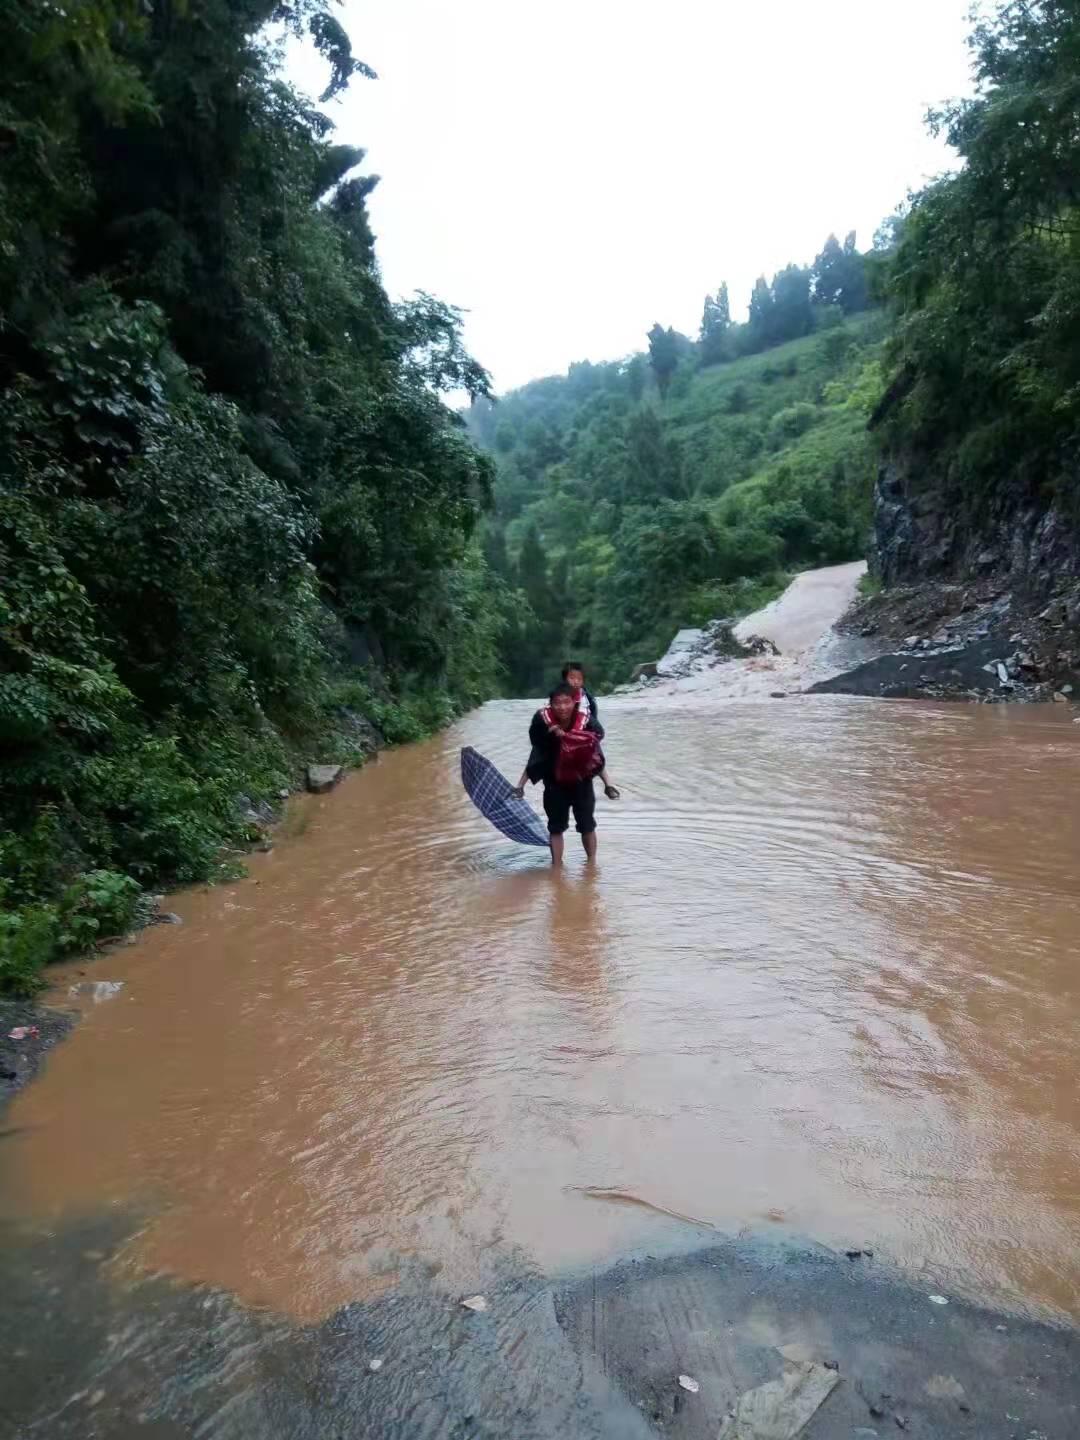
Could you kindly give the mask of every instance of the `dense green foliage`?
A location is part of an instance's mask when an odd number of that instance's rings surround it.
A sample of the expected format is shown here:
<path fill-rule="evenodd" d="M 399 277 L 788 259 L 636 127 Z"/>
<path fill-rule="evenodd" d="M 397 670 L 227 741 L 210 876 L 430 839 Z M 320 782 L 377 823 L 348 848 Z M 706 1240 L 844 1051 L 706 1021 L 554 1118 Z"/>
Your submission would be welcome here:
<path fill-rule="evenodd" d="M 380 284 L 364 200 L 375 181 L 354 176 L 363 152 L 330 143 L 328 119 L 281 81 L 266 26 L 308 32 L 330 66 L 324 101 L 357 74 L 369 75 L 323 0 L 93 0 L 63 9 L 45 0 L 0 0 L 0 713 L 0 984 L 26 989 L 40 961 L 125 927 L 143 885 L 213 877 L 225 848 L 248 838 L 241 797 L 268 796 L 288 781 L 294 747 L 349 753 L 336 735 L 343 706 L 360 704 L 396 738 L 410 738 L 491 692 L 512 596 L 488 571 L 472 532 L 490 493 L 492 467 L 439 396 L 454 389 L 485 394 L 488 377 L 461 347 L 457 313 L 427 296 L 394 307 Z M 364 680 L 350 662 L 376 660 Z"/>
<path fill-rule="evenodd" d="M 1077 502 L 1076 458 L 1080 427 L 1080 8 L 1076 0 L 1006 0 L 976 26 L 970 40 L 978 88 L 974 98 L 946 105 L 930 121 L 957 149 L 965 165 L 915 196 L 885 279 L 898 321 L 889 356 L 891 383 L 878 413 L 887 444 L 931 455 L 949 502 L 974 516 L 1007 489 Z"/>
<path fill-rule="evenodd" d="M 759 353 L 749 326 L 732 326 L 724 288 L 708 300 L 698 345 L 656 326 L 649 336 L 650 352 L 619 363 L 571 365 L 568 375 L 536 381 L 492 404 L 482 400 L 472 406 L 469 424 L 497 456 L 496 509 L 485 529 L 489 565 L 525 594 L 532 616 L 506 633 L 506 664 L 516 693 L 539 693 L 567 655 L 583 658 L 597 684 L 624 680 L 635 663 L 658 657 L 678 627 L 751 610 L 775 594 L 792 569 L 843 561 L 865 553 L 874 462 L 865 422 L 879 391 L 878 357 L 885 328 L 880 312 L 846 318 L 837 297 L 810 307 L 809 335 Z M 791 293 L 788 270 L 763 291 L 783 297 Z"/>
<path fill-rule="evenodd" d="M 584 658 L 596 683 L 615 681 L 662 650 L 676 627 L 757 606 L 797 567 L 846 560 L 864 551 L 874 457 L 865 423 L 871 411 L 885 444 L 933 455 L 950 503 L 976 510 L 1008 486 L 1075 503 L 1080 404 L 1080 0 L 1001 0 L 971 36 L 979 92 L 931 116 L 965 161 L 883 226 L 871 257 L 831 235 L 814 261 L 755 282 L 745 323 L 733 323 L 727 284 L 705 298 L 697 339 L 655 323 L 643 353 L 609 364 L 580 363 L 492 403 L 484 370 L 462 349 L 458 312 L 428 296 L 391 304 L 377 274 L 361 151 L 332 142 L 329 119 L 282 81 L 273 34 L 309 35 L 329 67 L 323 102 L 358 77 L 371 78 L 324 0 L 0 0 L 0 729 L 0 988 L 31 989 L 41 963 L 123 930 L 137 914 L 145 887 L 217 876 L 251 835 L 245 809 L 290 781 L 298 756 L 349 759 L 354 711 L 372 719 L 392 742 L 418 737 L 498 685 L 501 661 L 513 693 L 540 691 L 568 655 Z M 457 391 L 473 396 L 467 430 L 440 397 Z"/>

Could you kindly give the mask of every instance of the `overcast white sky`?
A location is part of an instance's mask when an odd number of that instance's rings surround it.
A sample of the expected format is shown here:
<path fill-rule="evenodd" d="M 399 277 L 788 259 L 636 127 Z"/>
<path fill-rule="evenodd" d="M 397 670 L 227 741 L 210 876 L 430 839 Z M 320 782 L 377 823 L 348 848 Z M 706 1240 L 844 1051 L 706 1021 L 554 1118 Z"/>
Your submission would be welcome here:
<path fill-rule="evenodd" d="M 645 333 L 655 319 L 696 335 L 704 295 L 728 279 L 735 316 L 742 314 L 755 276 L 813 258 L 829 231 L 858 230 L 860 248 L 908 191 L 952 163 L 949 151 L 928 139 L 922 122 L 926 105 L 969 90 L 965 0 L 575 0 L 345 0 L 340 12 L 356 53 L 378 71 L 378 81 L 355 80 L 346 96 L 328 107 L 338 126 L 336 139 L 367 148 L 365 168 L 383 177 L 370 202 L 384 279 L 395 297 L 422 288 L 468 310 L 467 342 L 502 390 L 566 368 L 572 360 L 616 358 L 644 346 Z M 322 66 L 294 56 L 292 77 L 308 91 L 321 89 Z"/>

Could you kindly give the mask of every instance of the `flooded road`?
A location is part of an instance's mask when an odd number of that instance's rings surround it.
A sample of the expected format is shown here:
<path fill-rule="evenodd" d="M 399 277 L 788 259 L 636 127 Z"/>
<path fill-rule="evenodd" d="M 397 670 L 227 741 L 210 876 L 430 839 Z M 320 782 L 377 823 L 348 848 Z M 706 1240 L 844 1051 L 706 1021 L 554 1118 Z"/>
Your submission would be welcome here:
<path fill-rule="evenodd" d="M 493 702 L 428 744 L 385 755 L 330 796 L 300 802 L 273 854 L 254 857 L 249 881 L 173 898 L 185 925 L 160 927 L 94 966 L 94 977 L 125 982 L 117 998 L 95 1006 L 11 1109 L 0 1159 L 0 1220 L 34 1235 L 109 1214 L 138 1219 L 112 1270 L 113 1284 L 155 1272 L 232 1292 L 243 1304 L 312 1323 L 351 1301 L 392 1294 L 403 1267 L 420 1268 L 451 1295 L 485 1290 L 509 1255 L 545 1274 L 606 1263 L 636 1247 L 659 1256 L 735 1233 L 795 1235 L 838 1247 L 869 1245 L 925 1288 L 1080 1318 L 1080 730 L 1064 707 L 941 707 L 816 697 L 757 703 L 645 697 L 604 702 L 608 757 L 624 799 L 600 802 L 600 864 L 588 872 L 571 835 L 563 874 L 493 833 L 468 805 L 457 777 L 458 747 L 472 743 L 512 775 L 522 765 L 530 705 Z"/>

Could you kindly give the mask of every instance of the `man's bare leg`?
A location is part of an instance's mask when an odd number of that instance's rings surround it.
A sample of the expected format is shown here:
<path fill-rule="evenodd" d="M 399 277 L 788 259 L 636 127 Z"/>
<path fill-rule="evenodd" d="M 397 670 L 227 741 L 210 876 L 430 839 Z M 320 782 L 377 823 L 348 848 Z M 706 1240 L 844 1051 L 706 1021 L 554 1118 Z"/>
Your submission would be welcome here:
<path fill-rule="evenodd" d="M 561 866 L 563 862 L 564 844 L 564 838 L 563 834 L 550 833 L 549 837 L 552 861 L 552 865 L 556 867 Z"/>
<path fill-rule="evenodd" d="M 582 835 L 582 843 L 588 860 L 591 861 L 595 860 L 597 852 L 597 833 L 595 830 Z"/>

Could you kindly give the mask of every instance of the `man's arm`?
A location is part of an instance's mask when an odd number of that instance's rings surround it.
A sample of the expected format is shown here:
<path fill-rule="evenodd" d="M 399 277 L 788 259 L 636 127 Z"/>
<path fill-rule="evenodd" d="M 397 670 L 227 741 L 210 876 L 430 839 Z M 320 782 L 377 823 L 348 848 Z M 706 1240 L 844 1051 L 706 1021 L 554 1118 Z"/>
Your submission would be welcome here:
<path fill-rule="evenodd" d="M 540 712 L 536 712 L 530 725 L 529 736 L 531 749 L 529 759 L 513 792 L 519 796 L 523 796 L 526 782 L 537 783 L 543 766 L 546 745 L 550 743 L 549 731 L 543 720 Z"/>

